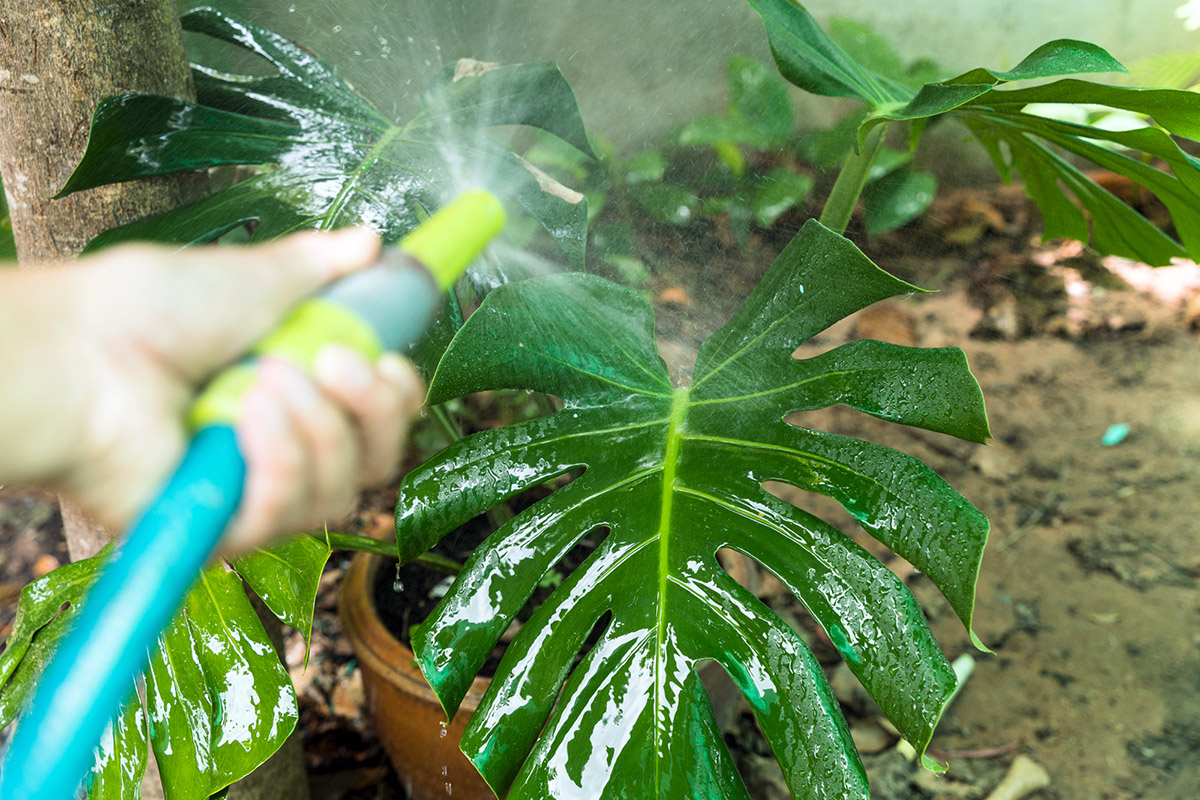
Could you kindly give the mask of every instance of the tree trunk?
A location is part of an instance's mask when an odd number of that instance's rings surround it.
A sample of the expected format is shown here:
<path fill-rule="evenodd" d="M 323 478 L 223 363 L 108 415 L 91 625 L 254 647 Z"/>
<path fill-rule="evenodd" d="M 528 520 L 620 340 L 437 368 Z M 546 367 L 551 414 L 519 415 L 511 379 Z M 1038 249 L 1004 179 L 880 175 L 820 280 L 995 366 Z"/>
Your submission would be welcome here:
<path fill-rule="evenodd" d="M 172 207 L 199 196 L 204 184 L 198 176 L 174 176 L 95 189 L 58 200 L 49 199 L 60 189 L 84 152 L 93 109 L 102 98 L 127 91 L 188 97 L 194 94 L 174 2 L 165 0 L 0 0 L 0 168 L 8 198 L 18 255 L 22 262 L 62 261 L 74 257 L 98 232 Z"/>
<path fill-rule="evenodd" d="M 139 92 L 193 99 L 194 91 L 174 0 L 0 0 L 0 172 L 7 197 L 19 261 L 24 265 L 64 263 L 75 257 L 94 236 L 109 228 L 164 211 L 200 197 L 206 189 L 206 179 L 199 174 L 169 176 L 99 188 L 52 200 L 84 153 L 93 110 L 101 99 L 124 92 Z M 308 796 L 301 753 L 293 738 L 265 767 L 230 790 L 230 800 L 284 797 L 301 800 Z M 112 536 L 64 503 L 64 531 L 71 557 L 76 560 L 94 555 Z M 279 622 L 269 613 L 263 617 L 269 631 L 278 634 Z M 145 798 L 162 797 L 159 785 L 145 786 Z"/>

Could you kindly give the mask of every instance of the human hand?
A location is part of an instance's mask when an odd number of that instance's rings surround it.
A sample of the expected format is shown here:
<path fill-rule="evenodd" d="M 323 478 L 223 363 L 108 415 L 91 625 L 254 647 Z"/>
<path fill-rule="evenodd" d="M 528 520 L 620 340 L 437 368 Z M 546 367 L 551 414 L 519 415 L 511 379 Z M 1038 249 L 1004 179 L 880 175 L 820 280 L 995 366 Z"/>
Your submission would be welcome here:
<path fill-rule="evenodd" d="M 330 281 L 373 262 L 378 253 L 378 238 L 363 229 L 329 234 L 303 233 L 261 247 L 192 249 L 173 253 L 146 245 L 117 248 L 81 262 L 64 282 L 68 315 L 57 338 L 78 368 L 81 389 L 65 393 L 84 399 L 76 410 L 78 438 L 64 466 L 51 482 L 104 525 L 122 529 L 144 507 L 176 465 L 188 441 L 183 417 L 197 388 L 218 369 L 234 361 L 282 318 L 289 308 Z M 400 356 L 386 355 L 373 366 L 349 349 L 332 346 L 319 353 L 313 378 L 283 361 L 262 359 L 257 383 L 245 399 L 236 434 L 249 468 L 241 509 L 221 545 L 226 550 L 249 550 L 274 534 L 313 528 L 350 511 L 359 486 L 386 481 L 396 469 L 409 418 L 418 410 L 424 396 L 416 374 Z"/>

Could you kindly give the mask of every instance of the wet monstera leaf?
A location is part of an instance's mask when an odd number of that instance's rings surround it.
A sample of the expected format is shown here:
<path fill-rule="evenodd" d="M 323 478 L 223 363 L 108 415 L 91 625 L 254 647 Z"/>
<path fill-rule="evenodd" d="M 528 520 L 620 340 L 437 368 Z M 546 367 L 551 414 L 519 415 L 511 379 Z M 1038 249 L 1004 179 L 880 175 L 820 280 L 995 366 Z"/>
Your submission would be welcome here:
<path fill-rule="evenodd" d="M 1043 214 L 1046 237 L 1065 237 L 1087 242 L 1102 253 L 1125 256 L 1153 265 L 1164 265 L 1177 257 L 1200 258 L 1200 161 L 1183 150 L 1173 137 L 1200 139 L 1200 95 L 1190 91 L 1109 86 L 1062 76 L 1127 71 L 1099 45 L 1064 38 L 1041 45 L 1009 72 L 981 68 L 915 88 L 857 61 L 821 29 L 797 0 L 747 0 L 763 19 L 777 67 L 787 80 L 807 91 L 826 96 L 857 98 L 871 110 L 859 130 L 860 143 L 871 127 L 897 121 L 912 123 L 917 136 L 929 120 L 948 114 L 960 119 L 985 147 L 1006 181 L 1016 172 Z M 1175 236 L 1160 229 L 1082 170 L 1071 155 L 1123 176 L 1157 197 L 1170 210 Z M 1052 107 L 1063 104 L 1080 107 L 1102 106 L 1148 117 L 1147 128 L 1115 130 L 1057 119 Z M 1013 81 L 1060 79 L 1025 88 L 1003 88 Z M 889 191 L 907 188 L 897 178 Z"/>
<path fill-rule="evenodd" d="M 210 241 L 248 222 L 256 226 L 253 238 L 263 240 L 301 229 L 330 229 L 363 223 L 380 231 L 386 242 L 394 242 L 415 227 L 425 212 L 435 210 L 465 186 L 498 186 L 547 230 L 575 265 L 582 265 L 586 235 L 586 201 L 531 167 L 486 134 L 491 126 L 527 125 L 553 133 L 586 154 L 591 154 L 574 95 L 553 63 L 504 66 L 464 60 L 442 74 L 424 94 L 421 108 L 408 121 L 395 121 L 380 112 L 320 60 L 276 33 L 241 21 L 208 7 L 183 14 L 183 29 L 216 38 L 265 59 L 277 73 L 267 77 L 233 75 L 202 65 L 193 65 L 199 103 L 149 95 L 123 95 L 103 101 L 95 112 L 86 154 L 61 193 L 155 175 L 227 165 L 255 165 L 259 174 L 174 211 L 105 232 L 90 245 L 93 249 L 133 239 L 187 244 Z"/>
<path fill-rule="evenodd" d="M 807 360 L 792 357 L 798 345 L 853 311 L 886 297 L 918 290 L 879 270 L 847 240 L 812 220 L 789 245 L 735 317 L 703 344 L 690 386 L 674 387 L 656 350 L 652 308 L 640 295 L 591 275 L 560 275 L 510 284 L 492 293 L 455 337 L 432 382 L 430 402 L 498 388 L 531 389 L 561 397 L 564 409 L 547 417 L 473 435 L 441 452 L 404 479 L 396 509 L 400 557 L 411 560 L 451 529 L 525 489 L 564 474 L 583 474 L 513 518 L 483 543 L 412 641 L 418 663 L 450 715 L 456 712 L 477 670 L 549 570 L 587 534 L 606 535 L 593 552 L 528 619 L 509 646 L 461 746 L 501 798 L 746 797 L 695 669 L 702 660 L 718 661 L 749 701 L 796 798 L 867 798 L 866 775 L 820 667 L 797 633 L 722 570 L 715 555 L 721 547 L 741 551 L 778 577 L 821 624 L 852 670 L 908 741 L 922 753 L 957 682 L 909 589 L 867 551 L 820 519 L 767 493 L 762 483 L 776 480 L 837 499 L 875 537 L 929 575 L 970 630 L 977 573 L 988 530 L 987 518 L 927 467 L 905 454 L 877 445 L 792 424 L 785 415 L 841 404 L 884 419 L 980 442 L 989 436 L 981 393 L 960 350 L 910 348 L 862 339 Z"/>
<path fill-rule="evenodd" d="M 163 633 L 146 674 L 146 700 L 151 726 L 151 740 L 167 797 L 207 797 L 250 773 L 281 746 L 298 720 L 298 707 L 290 679 L 269 641 L 237 575 L 220 564 L 204 573 L 185 600 L 183 608 Z"/>
<path fill-rule="evenodd" d="M 330 551 L 324 542 L 303 536 L 237 559 L 238 573 L 222 563 L 204 572 L 151 655 L 143 687 L 130 686 L 132 697 L 121 709 L 114 709 L 114 721 L 102 738 L 87 787 L 90 800 L 137 799 L 152 745 L 168 800 L 203 800 L 248 774 L 273 754 L 295 727 L 298 711 L 290 679 L 246 595 L 242 581 L 264 595 L 264 603 L 286 623 L 310 632 L 316 583 Z M 12 723 L 27 708 L 42 673 L 87 597 L 86 593 L 106 562 L 112 546 L 92 558 L 61 567 L 23 588 L 12 630 L 0 659 L 0 728 Z"/>
<path fill-rule="evenodd" d="M 23 588 L 12 630 L 0 655 L 0 729 L 11 724 L 32 701 L 39 677 L 53 656 L 58 643 L 68 630 L 89 587 L 111 551 L 111 545 L 93 558 L 63 566 Z M 114 710 L 114 719 L 103 735 L 89 779 L 88 800 L 138 798 L 148 758 L 147 720 L 132 684 L 129 690 L 136 695 L 120 710 Z"/>

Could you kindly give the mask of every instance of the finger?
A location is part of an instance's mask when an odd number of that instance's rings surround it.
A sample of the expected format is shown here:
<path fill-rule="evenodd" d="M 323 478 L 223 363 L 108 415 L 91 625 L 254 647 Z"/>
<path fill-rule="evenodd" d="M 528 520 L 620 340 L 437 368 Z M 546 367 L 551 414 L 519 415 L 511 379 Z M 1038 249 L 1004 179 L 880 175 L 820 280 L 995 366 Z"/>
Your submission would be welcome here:
<path fill-rule="evenodd" d="M 289 520 L 296 528 L 311 528 L 349 513 L 357 496 L 359 453 L 358 439 L 350 421 L 339 406 L 320 391 L 311 379 L 296 367 L 275 359 L 264 359 L 260 366 L 265 381 L 275 388 L 277 394 L 286 405 L 293 429 L 303 442 L 308 478 L 308 492 Z"/>
<path fill-rule="evenodd" d="M 394 354 L 385 354 L 373 369 L 359 355 L 344 347 L 330 346 L 319 352 L 315 366 L 316 378 L 321 389 L 339 402 L 352 417 L 358 429 L 362 451 L 361 482 L 366 485 L 382 483 L 390 479 L 398 468 L 400 456 L 411 418 L 422 405 L 424 392 L 420 379 L 406 360 Z"/>
<path fill-rule="evenodd" d="M 194 382 L 239 357 L 284 317 L 289 308 L 330 282 L 376 261 L 380 247 L 376 233 L 364 228 L 351 228 L 332 233 L 304 232 L 262 246 L 197 248 L 173 254 L 148 252 L 143 249 L 131 254 L 143 265 L 157 257 L 157 269 L 144 269 L 147 278 L 154 275 L 149 291 L 156 297 L 139 298 L 143 308 L 161 308 L 165 317 L 157 319 L 143 310 L 139 315 L 142 341 Z"/>
<path fill-rule="evenodd" d="M 265 381 L 260 380 L 244 398 L 237 430 L 238 443 L 247 464 L 246 484 L 239 510 L 222 544 L 223 551 L 243 552 L 260 545 L 281 529 L 305 491 L 305 455 L 300 439 L 292 429 L 289 417 L 273 390 Z"/>

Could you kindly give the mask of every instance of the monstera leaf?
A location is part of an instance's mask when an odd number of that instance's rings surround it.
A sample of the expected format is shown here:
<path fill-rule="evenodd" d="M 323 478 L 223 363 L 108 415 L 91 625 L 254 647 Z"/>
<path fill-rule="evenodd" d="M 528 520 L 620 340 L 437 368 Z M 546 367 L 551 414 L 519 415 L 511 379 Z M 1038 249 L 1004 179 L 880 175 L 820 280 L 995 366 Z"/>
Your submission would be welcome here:
<path fill-rule="evenodd" d="M 274 614 L 307 634 L 311 629 L 317 581 L 330 551 L 325 543 L 310 537 L 300 537 L 237 559 L 237 573 L 222 562 L 203 573 L 185 600 L 184 605 L 162 636 L 145 672 L 144 689 L 130 685 L 131 700 L 114 712 L 114 719 L 100 743 L 87 787 L 90 800 L 137 799 L 152 745 L 168 800 L 204 800 L 253 771 L 275 752 L 295 727 L 299 712 L 290 679 L 246 595 L 242 580 L 259 594 Z M 108 559 L 111 547 L 94 557 L 61 567 L 23 588 L 13 629 L 0 660 L 0 728 L 10 724 L 28 706 L 41 674 L 86 599 L 86 592 Z"/>
<path fill-rule="evenodd" d="M 586 202 L 527 165 L 485 133 L 489 126 L 528 125 L 553 133 L 585 153 L 591 152 L 572 92 L 555 65 L 546 63 L 505 67 L 464 60 L 440 76 L 423 96 L 423 105 L 409 121 L 399 123 L 385 116 L 344 82 L 328 65 L 279 35 L 205 7 L 182 15 L 183 29 L 213 37 L 264 58 L 278 73 L 268 77 L 234 75 L 194 64 L 199 103 L 148 95 L 126 95 L 108 99 L 97 107 L 85 156 L 61 194 L 104 184 L 221 165 L 258 165 L 261 173 L 182 208 L 101 234 L 93 248 L 135 238 L 191 244 L 211 240 L 243 224 L 256 223 L 255 239 L 271 238 L 299 229 L 328 229 L 364 223 L 380 231 L 385 241 L 394 242 L 417 225 L 424 211 L 433 211 L 461 189 L 475 185 L 499 188 L 542 224 L 575 264 L 582 265 L 586 234 Z"/>
<path fill-rule="evenodd" d="M 1064 38 L 1040 46 L 1010 71 L 977 69 L 914 89 L 855 60 L 820 28 L 797 0 L 746 0 L 763 18 L 775 61 L 783 76 L 799 87 L 819 95 L 854 98 L 866 103 L 871 112 L 859 129 L 860 142 L 873 126 L 895 121 L 913 122 L 916 136 L 929 119 L 943 115 L 957 116 L 985 147 L 1006 181 L 1015 169 L 1044 216 L 1046 237 L 1066 237 L 1088 242 L 1104 253 L 1124 256 L 1161 266 L 1176 257 L 1200 258 L 1200 161 L 1181 149 L 1171 136 L 1200 139 L 1200 96 L 1190 91 L 1117 87 L 1067 78 L 1020 89 L 1001 88 L 1009 82 L 1091 73 L 1126 72 L 1125 68 L 1100 46 Z M 1162 231 L 1080 169 L 1066 154 L 1071 154 L 1129 178 L 1159 198 L 1171 213 L 1177 239 Z M 1065 122 L 1030 112 L 1036 104 L 1098 105 L 1145 115 L 1155 123 L 1145 128 L 1121 131 Z M 1146 162 L 1158 159 L 1168 168 L 1163 171 Z"/>
<path fill-rule="evenodd" d="M 510 284 L 492 293 L 458 333 L 431 383 L 431 403 L 490 388 L 528 388 L 561 397 L 565 408 L 551 416 L 467 437 L 407 476 L 396 507 L 400 557 L 412 559 L 449 530 L 526 488 L 568 473 L 582 475 L 509 521 L 478 548 L 450 591 L 413 638 L 418 663 L 450 715 L 458 709 L 473 676 L 547 572 L 587 533 L 608 531 L 598 547 L 527 620 L 509 647 L 463 738 L 463 749 L 497 793 L 510 798 L 661 797 L 747 798 L 695 670 L 700 661 L 716 660 L 748 698 L 797 798 L 867 798 L 864 771 L 820 667 L 797 633 L 721 569 L 715 555 L 720 548 L 738 549 L 770 570 L 805 605 L 903 736 L 922 752 L 957 681 L 910 592 L 886 567 L 840 531 L 765 491 L 764 481 L 781 481 L 837 499 L 878 539 L 928 575 L 970 629 L 976 577 L 989 525 L 985 517 L 932 471 L 909 456 L 874 444 L 789 424 L 784 415 L 840 404 L 892 421 L 982 442 L 989 435 L 981 394 L 960 350 L 920 350 L 863 339 L 805 361 L 792 357 L 798 345 L 844 316 L 879 299 L 917 290 L 879 270 L 848 241 L 816 222 L 808 222 L 732 320 L 702 346 L 690 386 L 673 387 L 655 346 L 652 308 L 638 294 L 593 276 L 572 273 Z"/>

